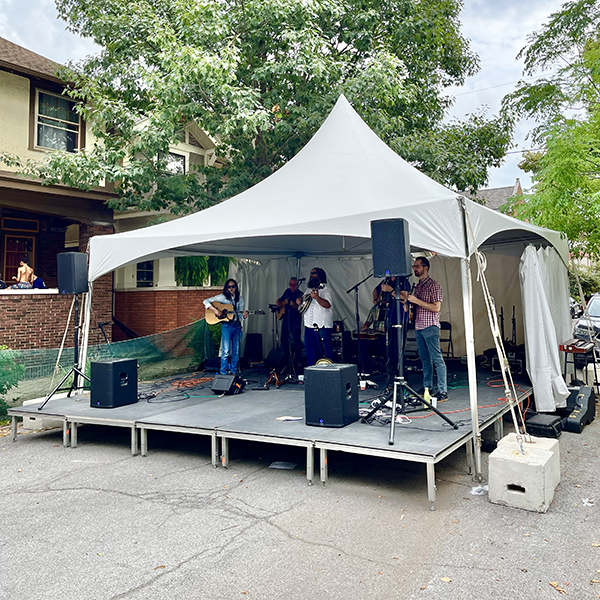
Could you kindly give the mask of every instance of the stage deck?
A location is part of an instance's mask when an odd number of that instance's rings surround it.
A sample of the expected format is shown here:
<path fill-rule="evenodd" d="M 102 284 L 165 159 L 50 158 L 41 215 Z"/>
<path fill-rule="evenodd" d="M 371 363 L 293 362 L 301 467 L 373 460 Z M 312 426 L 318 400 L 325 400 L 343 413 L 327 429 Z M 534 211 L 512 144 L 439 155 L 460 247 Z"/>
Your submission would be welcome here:
<path fill-rule="evenodd" d="M 148 451 L 148 430 L 157 430 L 211 436 L 212 463 L 216 468 L 220 462 L 226 468 L 229 464 L 229 439 L 238 439 L 302 447 L 306 447 L 307 459 L 306 473 L 310 485 L 314 476 L 314 453 L 317 448 L 320 453 L 320 478 L 324 485 L 327 480 L 327 451 L 331 450 L 426 463 L 428 494 L 432 507 L 435 500 L 435 464 L 465 445 L 468 467 L 472 467 L 473 437 L 467 386 L 450 389 L 448 401 L 438 404 L 438 409 L 455 422 L 459 428 L 454 429 L 435 413 L 425 411 L 409 412 L 404 422 L 395 424 L 394 445 L 390 445 L 390 427 L 358 421 L 341 428 L 307 426 L 304 422 L 304 389 L 302 385 L 285 385 L 267 390 L 252 390 L 250 383 L 241 395 L 217 396 L 210 393 L 210 382 L 193 387 L 177 388 L 176 384 L 187 379 L 179 377 L 161 381 L 161 385 L 170 385 L 169 394 L 141 400 L 134 404 L 109 409 L 90 406 L 89 396 L 73 396 L 69 398 L 52 399 L 40 410 L 36 404 L 11 409 L 13 441 L 17 439 L 17 417 L 46 417 L 63 420 L 63 442 L 65 446 L 77 447 L 77 425 L 90 424 L 131 428 L 131 453 L 146 455 Z M 503 397 L 503 387 L 488 387 L 489 375 L 479 379 L 478 394 L 480 430 L 494 424 L 497 438 L 502 436 L 502 416 L 510 409 Z M 143 397 L 151 396 L 156 383 L 139 383 L 139 394 Z M 531 395 L 530 385 L 521 383 L 519 403 Z M 378 390 L 359 391 L 359 402 L 375 397 Z M 299 417 L 303 420 L 288 421 L 276 420 L 282 416 Z"/>

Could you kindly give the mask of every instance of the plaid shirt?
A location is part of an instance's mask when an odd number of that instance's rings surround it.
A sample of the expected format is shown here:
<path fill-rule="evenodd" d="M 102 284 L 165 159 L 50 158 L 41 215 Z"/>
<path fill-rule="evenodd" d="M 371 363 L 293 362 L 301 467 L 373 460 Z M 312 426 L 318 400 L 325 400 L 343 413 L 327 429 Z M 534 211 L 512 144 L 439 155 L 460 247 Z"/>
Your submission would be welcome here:
<path fill-rule="evenodd" d="M 442 302 L 443 298 L 443 292 L 441 286 L 429 276 L 423 280 L 419 281 L 416 286 L 413 295 L 424 302 L 429 303 Z M 440 327 L 440 313 L 431 311 L 418 305 L 414 305 L 415 315 L 415 330 L 422 330 L 430 326 L 435 326 Z"/>

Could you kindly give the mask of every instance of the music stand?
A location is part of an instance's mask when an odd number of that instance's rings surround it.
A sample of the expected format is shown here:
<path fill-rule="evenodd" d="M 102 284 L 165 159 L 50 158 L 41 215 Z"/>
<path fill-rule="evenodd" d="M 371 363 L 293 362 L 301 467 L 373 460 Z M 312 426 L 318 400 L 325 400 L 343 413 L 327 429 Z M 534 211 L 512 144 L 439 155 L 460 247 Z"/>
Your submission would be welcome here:
<path fill-rule="evenodd" d="M 359 287 L 374 275 L 371 272 L 369 275 L 346 291 L 347 294 L 355 290 L 355 311 L 357 338 L 357 356 L 358 374 L 359 378 L 364 375 L 364 367 L 361 350 L 360 329 L 359 299 Z"/>

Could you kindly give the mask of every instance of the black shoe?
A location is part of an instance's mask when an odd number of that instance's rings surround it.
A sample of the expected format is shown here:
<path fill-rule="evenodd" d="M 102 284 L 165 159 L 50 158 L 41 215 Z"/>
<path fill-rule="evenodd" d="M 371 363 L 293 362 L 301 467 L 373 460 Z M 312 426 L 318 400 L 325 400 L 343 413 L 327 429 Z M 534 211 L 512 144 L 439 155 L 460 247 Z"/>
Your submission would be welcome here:
<path fill-rule="evenodd" d="M 448 400 L 448 395 L 446 392 L 442 392 L 437 395 L 438 402 L 440 402 Z"/>

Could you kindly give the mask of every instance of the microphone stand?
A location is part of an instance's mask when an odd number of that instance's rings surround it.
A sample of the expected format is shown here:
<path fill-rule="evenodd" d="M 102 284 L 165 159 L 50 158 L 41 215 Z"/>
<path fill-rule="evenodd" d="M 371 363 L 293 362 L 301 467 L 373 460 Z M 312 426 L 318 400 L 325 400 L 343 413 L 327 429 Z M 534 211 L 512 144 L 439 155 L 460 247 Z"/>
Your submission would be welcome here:
<path fill-rule="evenodd" d="M 359 287 L 365 282 L 372 277 L 373 277 L 373 273 L 370 273 L 369 275 L 346 291 L 347 294 L 355 290 L 355 314 L 356 320 L 357 342 L 357 359 L 359 375 L 364 374 L 364 366 L 362 358 L 361 348 L 360 331 L 360 325 L 359 304 L 358 297 Z"/>

